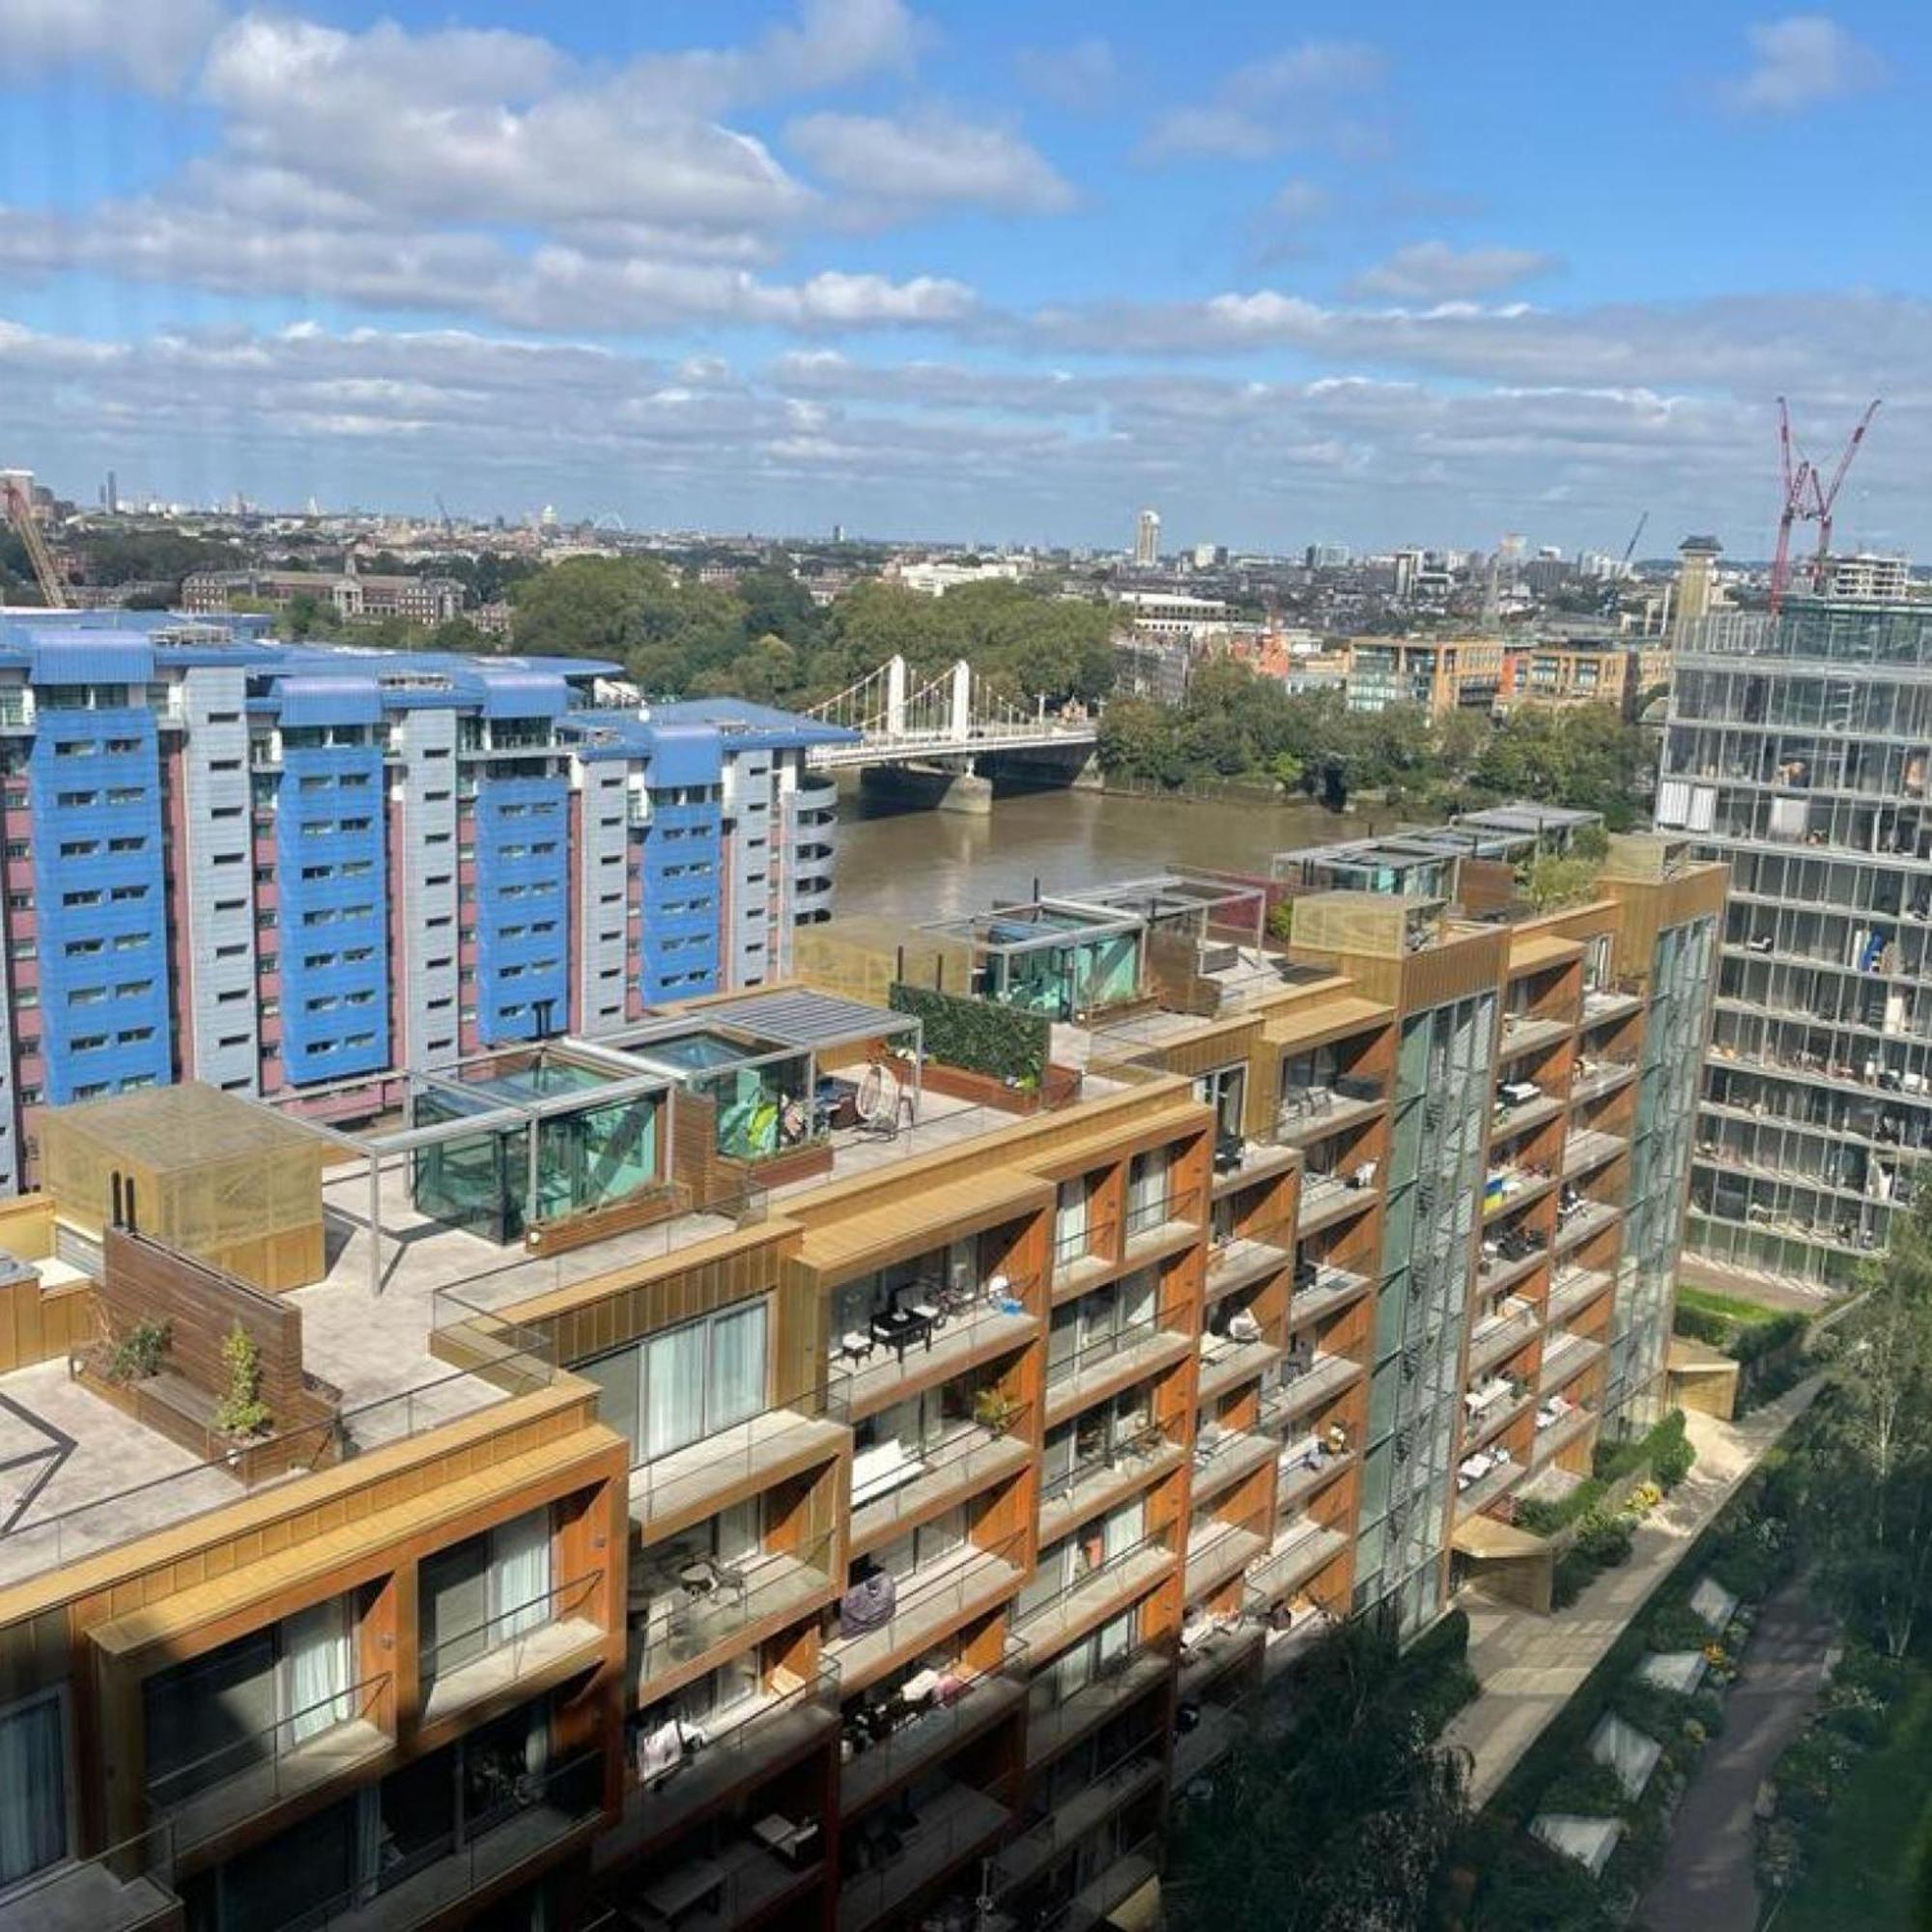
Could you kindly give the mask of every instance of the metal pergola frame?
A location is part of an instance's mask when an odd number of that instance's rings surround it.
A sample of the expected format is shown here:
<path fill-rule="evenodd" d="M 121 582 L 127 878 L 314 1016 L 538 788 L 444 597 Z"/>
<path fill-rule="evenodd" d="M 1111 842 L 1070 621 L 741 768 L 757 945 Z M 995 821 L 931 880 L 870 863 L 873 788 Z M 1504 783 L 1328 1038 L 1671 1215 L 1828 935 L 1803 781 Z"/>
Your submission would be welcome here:
<path fill-rule="evenodd" d="M 658 1158 L 661 1175 L 675 1139 L 675 1081 L 567 1035 L 557 1039 L 479 1051 L 442 1069 L 398 1068 L 269 1096 L 268 1104 L 296 1118 L 345 1151 L 345 1158 L 364 1163 L 369 1202 L 369 1283 L 372 1298 L 382 1294 L 384 1230 L 381 1209 L 381 1181 L 386 1163 L 448 1142 L 526 1129 L 525 1207 L 526 1223 L 534 1226 L 539 1176 L 539 1125 L 543 1121 L 654 1094 L 662 1095 L 665 1126 Z M 599 1086 L 524 1102 L 480 1094 L 477 1086 L 451 1076 L 467 1068 L 495 1063 L 510 1053 L 559 1054 L 610 1069 L 614 1077 Z M 300 1106 L 348 1094 L 371 1093 L 386 1108 L 391 1091 L 404 1105 L 426 1089 L 477 1106 L 478 1110 L 459 1119 L 356 1136 L 324 1118 L 309 1118 Z"/>

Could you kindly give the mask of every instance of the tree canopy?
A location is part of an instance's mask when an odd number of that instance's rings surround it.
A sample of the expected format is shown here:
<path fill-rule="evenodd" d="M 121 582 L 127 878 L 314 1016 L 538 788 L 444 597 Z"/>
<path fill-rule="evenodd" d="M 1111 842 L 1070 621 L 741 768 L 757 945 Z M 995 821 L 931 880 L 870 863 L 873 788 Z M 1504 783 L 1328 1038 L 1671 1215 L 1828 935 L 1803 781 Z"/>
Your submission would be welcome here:
<path fill-rule="evenodd" d="M 613 658 L 653 694 L 735 695 L 793 705 L 827 697 L 898 654 L 918 681 L 963 657 L 1014 703 L 1095 701 L 1111 687 L 1113 666 L 1107 611 L 1099 603 L 1060 599 L 1031 585 L 994 582 L 965 585 L 935 599 L 884 581 L 862 582 L 829 610 L 821 610 L 789 573 L 779 567 L 749 571 L 730 588 L 688 584 L 649 559 L 587 557 L 566 561 L 515 585 L 514 638 L 520 651 Z"/>

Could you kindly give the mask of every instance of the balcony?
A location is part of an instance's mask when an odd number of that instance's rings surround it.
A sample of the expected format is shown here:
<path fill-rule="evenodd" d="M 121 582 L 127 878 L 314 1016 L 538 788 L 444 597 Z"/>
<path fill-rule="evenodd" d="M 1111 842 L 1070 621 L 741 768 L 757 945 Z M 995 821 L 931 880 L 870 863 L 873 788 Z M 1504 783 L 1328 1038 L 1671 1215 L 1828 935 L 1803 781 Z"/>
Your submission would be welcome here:
<path fill-rule="evenodd" d="M 1541 1230 L 1516 1225 L 1482 1239 L 1477 1269 L 1479 1291 L 1486 1296 L 1497 1294 L 1529 1277 L 1548 1257 L 1549 1239 Z"/>
<path fill-rule="evenodd" d="M 1644 1009 L 1645 1002 L 1642 993 L 1633 985 L 1629 987 L 1600 988 L 1586 991 L 1583 997 L 1582 1026 L 1586 1031 L 1613 1021 L 1621 1020 Z"/>
<path fill-rule="evenodd" d="M 639 1926 L 675 1926 L 678 1932 L 725 1932 L 777 1915 L 817 1885 L 825 1864 L 821 1848 L 801 1856 L 785 1856 L 750 1834 L 730 1837 L 715 1850 L 691 1856 L 672 1866 L 626 1887 L 626 1922 Z M 822 1834 L 810 1841 L 822 1848 Z"/>
<path fill-rule="evenodd" d="M 995 1896 L 1004 1896 L 1039 1876 L 1060 1857 L 1136 1798 L 1159 1788 L 1165 1776 L 1160 1737 L 1154 1735 L 1134 1745 L 1068 1796 L 1060 1799 L 1051 1813 L 1004 1847 L 995 1862 L 992 1887 Z"/>
<path fill-rule="evenodd" d="M 748 1557 L 720 1560 L 676 1540 L 641 1550 L 632 1557 L 629 1587 L 629 1662 L 638 1704 L 652 1703 L 656 1682 L 676 1673 L 688 1678 L 705 1658 L 719 1659 L 825 1605 L 838 1593 L 831 1573 L 836 1550 L 829 1535 L 797 1551 L 756 1550 Z"/>
<path fill-rule="evenodd" d="M 1198 1504 L 1225 1492 L 1276 1458 L 1280 1452 L 1278 1442 L 1264 1435 L 1230 1430 L 1210 1421 L 1202 1423 L 1193 1452 L 1192 1499 Z"/>
<path fill-rule="evenodd" d="M 1542 1322 L 1536 1306 L 1517 1296 L 1510 1296 L 1474 1325 L 1469 1337 L 1467 1357 L 1469 1372 L 1479 1374 L 1492 1367 L 1537 1332 Z"/>
<path fill-rule="evenodd" d="M 1299 1147 L 1277 1132 L 1268 1136 L 1226 1136 L 1218 1140 L 1214 1153 L 1211 1197 L 1218 1201 L 1258 1182 L 1275 1177 L 1297 1165 L 1300 1157 Z"/>
<path fill-rule="evenodd" d="M 1264 1683 L 1270 1683 L 1317 1643 L 1323 1634 L 1335 1627 L 1335 1620 L 1318 1605 L 1308 1604 L 1293 1609 L 1286 1621 L 1279 1621 L 1280 1611 L 1267 1627 L 1263 1649 L 1262 1675 Z"/>
<path fill-rule="evenodd" d="M 1547 1316 L 1550 1324 L 1559 1324 L 1568 1321 L 1611 1286 L 1614 1278 L 1610 1272 L 1572 1266 L 1560 1269 L 1553 1275 L 1547 1299 Z"/>
<path fill-rule="evenodd" d="M 845 1693 L 851 1695 L 1010 1597 L 1023 1582 L 1024 1536 L 1016 1534 L 988 1548 L 963 1544 L 930 1564 L 895 1579 L 892 1613 L 883 1623 L 827 1639 L 823 1656 L 838 1667 Z"/>
<path fill-rule="evenodd" d="M 671 1837 L 694 1820 L 745 1793 L 823 1744 L 838 1721 L 838 1673 L 827 1668 L 812 1679 L 760 1697 L 751 1708 L 734 1710 L 724 1722 L 703 1726 L 704 1743 L 663 1775 L 640 1780 L 634 1765 L 628 1768 L 621 1816 L 617 1824 L 598 1839 L 598 1863 L 613 1865 Z"/>
<path fill-rule="evenodd" d="M 1486 1181 L 1482 1210 L 1485 1220 L 1489 1221 L 1533 1204 L 1557 1185 L 1557 1177 L 1534 1168 L 1503 1166 L 1491 1169 Z"/>
<path fill-rule="evenodd" d="M 1365 1293 L 1372 1285 L 1370 1277 L 1325 1262 L 1298 1264 L 1291 1298 L 1289 1321 L 1291 1331 L 1333 1313 Z"/>
<path fill-rule="evenodd" d="M 1529 1014 L 1506 1014 L 1502 1022 L 1499 1057 L 1506 1064 L 1531 1052 L 1548 1048 L 1569 1037 L 1574 1030 L 1574 1022 L 1566 1018 L 1537 1018 Z"/>
<path fill-rule="evenodd" d="M 1193 1522 L 1187 1539 L 1184 1593 L 1189 1600 L 1205 1597 L 1232 1579 L 1267 1547 L 1267 1539 L 1260 1532 L 1230 1521 L 1209 1518 Z"/>
<path fill-rule="evenodd" d="M 1618 1090 L 1636 1078 L 1638 1069 L 1634 1064 L 1606 1059 L 1579 1058 L 1572 1085 L 1570 1097 L 1573 1107 L 1582 1102 L 1593 1101 Z"/>
<path fill-rule="evenodd" d="M 1348 1178 L 1312 1171 L 1305 1172 L 1297 1207 L 1296 1233 L 1299 1238 L 1335 1224 L 1373 1206 L 1378 1198 L 1374 1184 L 1375 1163 L 1366 1162 Z"/>
<path fill-rule="evenodd" d="M 1272 1434 L 1283 1430 L 1350 1385 L 1366 1372 L 1360 1363 L 1317 1350 L 1298 1357 L 1293 1353 L 1283 1364 L 1279 1383 L 1264 1392 L 1261 1403 L 1261 1427 Z"/>
<path fill-rule="evenodd" d="M 1567 1102 L 1560 1096 L 1538 1092 L 1534 1095 L 1512 1104 L 1499 1097 L 1492 1118 L 1491 1136 L 1492 1145 L 1544 1124 L 1565 1111 Z"/>
<path fill-rule="evenodd" d="M 1183 1189 L 1129 1205 L 1122 1223 L 1125 1256 L 1133 1260 L 1152 1253 L 1174 1241 L 1198 1233 L 1201 1219 L 1201 1196 L 1197 1189 Z"/>
<path fill-rule="evenodd" d="M 477 1625 L 423 1644 L 420 1656 L 424 1721 L 436 1721 L 477 1701 L 525 1685 L 580 1660 L 586 1661 L 604 1644 L 606 1633 L 598 1603 L 604 1576 L 594 1572 Z"/>
<path fill-rule="evenodd" d="M 629 1480 L 630 1513 L 648 1542 L 654 1524 L 696 1513 L 713 1514 L 724 1497 L 769 1489 L 792 1474 L 837 1457 L 846 1440 L 846 1431 L 837 1424 L 779 1406 L 655 1460 L 633 1466 Z"/>
<path fill-rule="evenodd" d="M 526 1775 L 493 1808 L 466 1821 L 462 1843 L 447 1839 L 384 1868 L 373 1897 L 341 1898 L 321 1907 L 304 1898 L 295 1915 L 296 1922 L 335 1932 L 404 1932 L 437 1918 L 486 1889 L 505 1886 L 578 1843 L 587 1842 L 602 1815 L 603 1754 L 589 1751 L 548 1773 Z M 287 1874 L 291 1891 L 299 1895 L 303 1874 L 294 1869 Z"/>
<path fill-rule="evenodd" d="M 1260 1613 L 1284 1597 L 1306 1585 L 1322 1568 L 1350 1547 L 1349 1533 L 1298 1515 L 1282 1523 L 1264 1553 L 1248 1571 L 1243 1605 L 1251 1613 Z"/>
<path fill-rule="evenodd" d="M 1539 1466 L 1544 1465 L 1566 1447 L 1590 1432 L 1599 1420 L 1597 1409 L 1591 1405 L 1566 1404 L 1558 1397 L 1539 1410 L 1532 1452 L 1533 1459 Z"/>
<path fill-rule="evenodd" d="M 1534 1400 L 1534 1391 L 1526 1380 L 1494 1376 L 1464 1393 L 1464 1444 L 1473 1448 L 1491 1438 L 1522 1414 Z"/>
<path fill-rule="evenodd" d="M 1526 1465 L 1518 1461 L 1504 1449 L 1470 1454 L 1458 1465 L 1456 1518 L 1460 1521 L 1478 1513 L 1527 1475 Z"/>
<path fill-rule="evenodd" d="M 1171 1321 L 1178 1325 L 1187 1319 L 1184 1308 L 1159 1314 L 1152 1321 L 1132 1324 L 1055 1361 L 1050 1353 L 1046 1372 L 1045 1425 L 1050 1429 L 1094 1403 L 1183 1360 L 1195 1347 L 1191 1337 L 1163 1325 Z"/>
<path fill-rule="evenodd" d="M 272 1807 L 310 1793 L 387 1751 L 394 1742 L 382 1720 L 392 1681 L 386 1672 L 291 1715 L 286 1719 L 237 1739 L 210 1754 L 149 1778 L 146 1792 L 151 1814 L 170 1825 L 176 1851 L 190 1850 Z"/>
<path fill-rule="evenodd" d="M 1236 1236 L 1209 1247 L 1205 1286 L 1205 1300 L 1210 1304 L 1236 1291 L 1292 1265 L 1293 1256 L 1288 1247 L 1248 1236 Z"/>
<path fill-rule="evenodd" d="M 1038 1542 L 1044 1548 L 1097 1515 L 1103 1515 L 1179 1464 L 1185 1452 L 1156 1425 L 1150 1425 L 1108 1452 L 1077 1464 L 1066 1476 L 1042 1482 L 1038 1520 Z"/>
<path fill-rule="evenodd" d="M 923 1518 L 1009 1478 L 1027 1466 L 1033 1459 L 1033 1411 L 1030 1404 L 1013 1409 L 995 1427 L 990 1422 L 963 1421 L 949 1426 L 930 1442 L 909 1446 L 894 1437 L 854 1454 L 849 1553 L 856 1554 L 890 1540 L 915 1518 Z"/>
<path fill-rule="evenodd" d="M 1617 1204 L 1580 1199 L 1573 1204 L 1567 1203 L 1560 1208 L 1553 1245 L 1558 1254 L 1573 1250 L 1621 1221 L 1624 1209 Z"/>
<path fill-rule="evenodd" d="M 1018 1710 L 1025 1700 L 1029 1665 L 1026 1645 L 1009 1637 L 999 1665 L 983 1672 L 926 1672 L 922 1675 L 952 1679 L 942 1703 L 936 1687 L 881 1740 L 860 1715 L 848 1716 L 844 1729 L 853 1752 L 840 1771 L 840 1812 L 845 1821 Z"/>
<path fill-rule="evenodd" d="M 1324 1085 L 1293 1086 L 1285 1089 L 1275 1131 L 1278 1142 L 1304 1147 L 1374 1118 L 1386 1106 L 1386 1097 L 1379 1081 L 1344 1075 Z"/>
<path fill-rule="evenodd" d="M 1177 1563 L 1177 1552 L 1155 1537 L 1146 1537 L 1091 1566 L 1065 1586 L 1016 1618 L 1015 1628 L 1037 1659 L 1044 1659 L 1122 1610 L 1171 1575 Z"/>
<path fill-rule="evenodd" d="M 1603 1354 L 1605 1346 L 1598 1341 L 1559 1330 L 1547 1339 L 1538 1382 L 1539 1390 L 1546 1392 L 1559 1388 L 1569 1379 Z"/>
<path fill-rule="evenodd" d="M 1174 1658 L 1167 1648 L 1144 1647 L 1127 1656 L 1104 1660 L 1090 1681 L 1047 1710 L 1030 1709 L 1028 1723 L 1026 1762 L 1030 1774 L 1069 1748 L 1167 1682 L 1174 1668 Z"/>
<path fill-rule="evenodd" d="M 1170 1766 L 1171 1784 L 1177 1793 L 1220 1762 L 1246 1732 L 1247 1724 L 1243 1715 L 1226 1706 L 1212 1703 L 1198 1705 L 1192 1728 L 1177 1732 Z"/>
<path fill-rule="evenodd" d="M 1569 1134 L 1564 1145 L 1563 1165 L 1566 1178 L 1575 1179 L 1602 1165 L 1627 1151 L 1628 1143 L 1623 1137 L 1602 1130 L 1578 1129 Z"/>
<path fill-rule="evenodd" d="M 1284 1344 L 1267 1340 L 1264 1333 L 1257 1332 L 1245 1340 L 1233 1334 L 1204 1334 L 1199 1345 L 1200 1362 L 1197 1401 L 1212 1401 L 1258 1378 L 1284 1355 Z"/>
<path fill-rule="evenodd" d="M 1182 1701 L 1199 1701 L 1210 1686 L 1254 1661 L 1262 1645 L 1265 1626 L 1237 1612 L 1196 1615 L 1183 1627 L 1178 1694 Z"/>
<path fill-rule="evenodd" d="M 912 1821 L 895 1820 L 889 1833 L 883 1832 L 873 1840 L 884 1861 L 872 1869 L 860 1871 L 839 1885 L 837 1912 L 838 1932 L 861 1932 L 887 1919 L 916 1894 L 982 1853 L 1006 1828 L 1011 1815 L 1009 1807 L 987 1794 L 955 1782 L 925 1802 Z"/>
<path fill-rule="evenodd" d="M 1353 1464 L 1356 1456 L 1351 1450 L 1332 1448 L 1311 1435 L 1288 1445 L 1280 1452 L 1276 1497 L 1278 1511 L 1302 1508 L 1309 1498 Z"/>
<path fill-rule="evenodd" d="M 163 1824 L 92 1859 L 58 1865 L 0 1899 L 0 1932 L 171 1932 L 182 1923 L 182 1905 L 173 1890 L 174 1851 L 169 1829 Z"/>
<path fill-rule="evenodd" d="M 895 1339 L 886 1339 L 876 1319 L 869 1331 L 845 1336 L 838 1345 L 838 1358 L 828 1392 L 828 1411 L 835 1419 L 848 1424 L 1015 1350 L 1035 1339 L 1040 1321 L 1014 1298 L 1004 1294 L 999 1302 L 983 1303 L 964 1315 L 947 1315 L 930 1302 L 907 1306 L 913 1325 L 899 1327 Z"/>
<path fill-rule="evenodd" d="M 1052 1299 L 1056 1304 L 1074 1296 L 1121 1265 L 1120 1231 L 1118 1222 L 1106 1221 L 1065 1232 L 1056 1231 L 1053 1246 L 1053 1273 Z"/>

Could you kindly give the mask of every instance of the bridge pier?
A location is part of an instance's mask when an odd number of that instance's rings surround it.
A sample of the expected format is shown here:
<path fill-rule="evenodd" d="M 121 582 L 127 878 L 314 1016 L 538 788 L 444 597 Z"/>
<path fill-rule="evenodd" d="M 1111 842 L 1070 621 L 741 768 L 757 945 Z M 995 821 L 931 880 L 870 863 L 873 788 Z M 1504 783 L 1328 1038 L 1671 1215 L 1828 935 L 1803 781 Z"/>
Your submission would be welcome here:
<path fill-rule="evenodd" d="M 970 767 L 952 775 L 936 802 L 935 809 L 941 811 L 976 816 L 990 816 L 993 809 L 993 781 Z"/>

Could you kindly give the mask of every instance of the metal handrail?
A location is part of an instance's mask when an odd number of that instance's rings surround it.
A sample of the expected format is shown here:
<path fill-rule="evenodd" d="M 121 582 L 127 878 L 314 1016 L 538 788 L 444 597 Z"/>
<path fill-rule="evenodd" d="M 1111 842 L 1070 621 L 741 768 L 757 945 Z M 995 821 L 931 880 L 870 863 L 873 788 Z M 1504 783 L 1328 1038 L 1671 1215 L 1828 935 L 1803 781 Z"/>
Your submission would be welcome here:
<path fill-rule="evenodd" d="M 670 1605 L 662 1636 L 650 1636 L 656 1603 L 640 1616 L 633 1612 L 628 1621 L 634 1636 L 639 1639 L 639 1686 L 647 1686 L 654 1677 L 717 1645 L 769 1612 L 772 1598 L 796 1587 L 798 1569 L 821 1577 L 829 1590 L 835 1537 L 829 1532 L 800 1549 L 758 1551 L 749 1562 L 761 1557 L 784 1559 L 784 1566 L 757 1582 L 723 1583 L 708 1596 L 682 1604 L 667 1590 L 663 1600 Z M 679 1608 L 697 1612 L 702 1628 L 676 1628 Z"/>
<path fill-rule="evenodd" d="M 1016 1618 L 1015 1627 L 1023 1634 L 1026 1626 L 1049 1611 L 1061 1607 L 1100 1579 L 1117 1575 L 1135 1558 L 1150 1550 L 1171 1557 L 1179 1554 L 1172 1544 L 1164 1540 L 1175 1526 L 1170 1524 L 1167 1529 L 1145 1534 L 1130 1545 L 1079 1575 L 1044 1598 L 1028 1605 L 1023 1614 Z M 1077 1528 L 1070 1536 L 1079 1535 Z"/>
<path fill-rule="evenodd" d="M 1164 1310 L 1158 1309 L 1149 1321 L 1133 1323 L 1094 1342 L 1055 1362 L 1049 1359 L 1044 1381 L 1049 1389 L 1077 1378 L 1084 1370 L 1123 1352 L 1157 1335 L 1173 1332 L 1167 1325 L 1185 1312 L 1181 1307 L 1172 1306 Z"/>
<path fill-rule="evenodd" d="M 868 1534 L 881 1524 L 895 1521 L 900 1515 L 922 1506 L 923 1500 L 912 1493 L 928 1477 L 981 1457 L 1007 1443 L 1015 1441 L 1024 1446 L 1031 1442 L 1034 1406 L 1029 1403 L 1017 1405 L 999 1427 L 970 1418 L 964 1432 L 934 1455 L 916 1451 L 914 1459 L 924 1465 L 920 1473 L 876 1498 L 851 1504 L 855 1526 L 863 1526 Z"/>
<path fill-rule="evenodd" d="M 149 1804 L 161 1812 L 174 1810 L 203 1792 L 266 1768 L 270 1772 L 273 1797 L 279 1797 L 284 1763 L 310 1742 L 349 1723 L 367 1719 L 392 1683 L 391 1674 L 386 1671 L 350 1686 L 250 1733 L 146 1780 L 146 1794 Z M 306 1733 L 298 1732 L 305 1719 L 327 1718 Z"/>
<path fill-rule="evenodd" d="M 1158 1200 L 1129 1206 L 1123 1218 L 1123 1231 L 1127 1239 L 1171 1222 L 1188 1222 L 1197 1219 L 1199 1208 L 1199 1190 L 1190 1188 L 1178 1191 L 1166 1190 Z"/>
<path fill-rule="evenodd" d="M 419 1653 L 421 1680 L 425 1696 L 439 1680 L 484 1659 L 520 1646 L 568 1618 L 589 1602 L 604 1581 L 603 1572 L 593 1572 L 548 1590 L 523 1603 L 422 1646 Z M 485 1639 L 479 1648 L 459 1659 L 448 1661 L 458 1648 L 479 1638 Z M 502 1632 L 492 1639 L 488 1634 Z"/>

